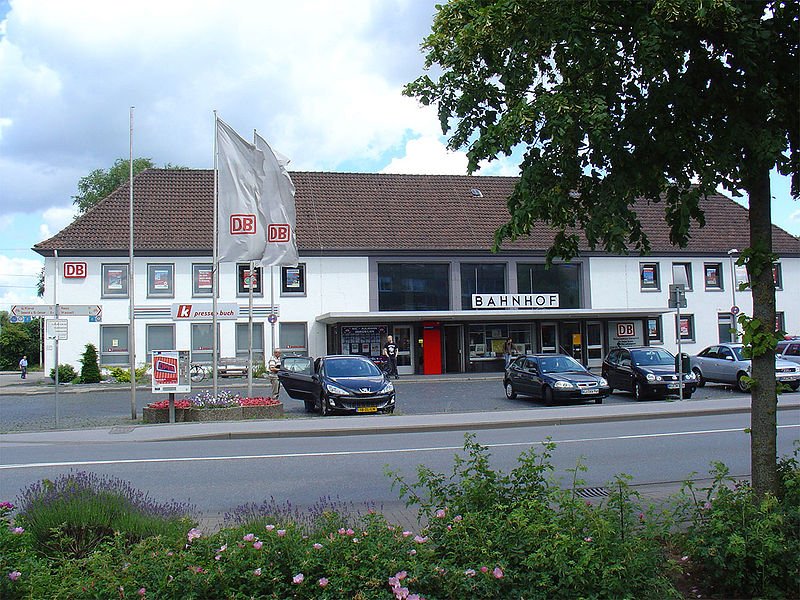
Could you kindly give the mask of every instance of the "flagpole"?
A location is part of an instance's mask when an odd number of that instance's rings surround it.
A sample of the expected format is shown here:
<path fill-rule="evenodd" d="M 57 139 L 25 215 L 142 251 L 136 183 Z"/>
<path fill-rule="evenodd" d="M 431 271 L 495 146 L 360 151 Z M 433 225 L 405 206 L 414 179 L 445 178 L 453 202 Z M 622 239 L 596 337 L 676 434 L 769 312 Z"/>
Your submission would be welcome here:
<path fill-rule="evenodd" d="M 270 319 L 271 327 L 271 338 L 272 352 L 271 356 L 274 355 L 274 351 L 276 347 L 275 338 L 275 323 L 276 319 L 274 317 L 275 310 L 274 299 L 274 267 L 270 265 L 270 313 L 273 318 Z"/>
<path fill-rule="evenodd" d="M 213 314 L 212 319 L 212 341 L 212 370 L 213 392 L 215 399 L 218 394 L 218 381 L 217 358 L 218 346 L 219 342 L 217 328 L 217 301 L 219 274 L 218 269 L 218 180 L 218 122 L 217 111 L 214 109 L 214 187 L 213 210 L 213 266 L 212 271 L 213 275 L 212 282 L 213 295 L 212 304 L 212 310 Z"/>
<path fill-rule="evenodd" d="M 251 260 L 249 267 L 249 292 L 248 329 L 248 350 L 247 393 L 248 398 L 252 398 L 252 379 L 253 357 L 253 347 L 252 343 L 253 337 L 253 302 L 254 272 L 254 261 Z"/>
<path fill-rule="evenodd" d="M 134 202 L 133 179 L 133 117 L 135 107 L 130 106 L 129 156 L 129 271 L 128 284 L 129 306 L 129 351 L 131 416 L 132 420 L 136 420 L 137 416 L 136 395 L 136 360 L 135 323 L 134 272 Z"/>

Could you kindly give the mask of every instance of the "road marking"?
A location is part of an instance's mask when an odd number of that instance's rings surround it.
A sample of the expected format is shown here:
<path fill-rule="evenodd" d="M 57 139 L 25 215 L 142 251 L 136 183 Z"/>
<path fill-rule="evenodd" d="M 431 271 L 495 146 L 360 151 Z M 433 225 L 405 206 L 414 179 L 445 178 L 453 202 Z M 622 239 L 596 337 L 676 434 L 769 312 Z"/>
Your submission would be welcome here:
<path fill-rule="evenodd" d="M 133 464 L 247 460 L 350 456 L 447 451 L 463 450 L 463 444 L 458 446 L 446 446 L 392 449 L 360 450 L 244 455 L 197 457 L 174 457 L 104 460 L 27 463 L 0 465 L 0 470 L 44 468 L 53 468 Z M 535 446 L 549 441 L 557 445 L 561 444 L 670 437 L 732 433 L 743 433 L 743 428 L 730 428 L 706 430 L 626 435 L 589 438 L 559 439 L 518 442 L 480 444 L 484 447 L 493 448 Z M 777 425 L 778 429 L 789 428 L 800 429 L 800 425 Z"/>

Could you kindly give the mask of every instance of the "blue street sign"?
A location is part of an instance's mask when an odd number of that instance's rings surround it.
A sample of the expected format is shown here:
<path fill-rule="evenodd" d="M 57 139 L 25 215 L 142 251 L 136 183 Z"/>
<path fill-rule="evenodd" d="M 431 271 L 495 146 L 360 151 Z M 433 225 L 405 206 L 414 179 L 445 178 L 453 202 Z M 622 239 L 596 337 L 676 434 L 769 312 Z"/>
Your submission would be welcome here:
<path fill-rule="evenodd" d="M 32 316 L 24 316 L 23 318 L 23 322 L 28 323 L 28 322 L 32 322 Z"/>

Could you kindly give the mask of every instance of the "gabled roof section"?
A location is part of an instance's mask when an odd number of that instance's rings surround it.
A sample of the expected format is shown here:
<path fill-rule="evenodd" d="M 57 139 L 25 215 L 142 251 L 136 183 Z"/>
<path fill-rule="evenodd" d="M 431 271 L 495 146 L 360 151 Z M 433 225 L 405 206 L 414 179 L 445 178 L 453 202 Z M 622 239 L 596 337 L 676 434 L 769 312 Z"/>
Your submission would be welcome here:
<path fill-rule="evenodd" d="M 296 189 L 297 237 L 300 252 L 379 252 L 383 251 L 458 252 L 486 252 L 491 248 L 494 231 L 508 220 L 506 201 L 518 180 L 508 177 L 312 172 L 291 172 Z M 134 178 L 134 240 L 137 253 L 145 252 L 211 253 L 213 221 L 213 170 L 147 169 Z M 714 195 L 701 203 L 707 219 L 705 228 L 693 228 L 688 246 L 680 251 L 672 246 L 663 215 L 664 205 L 640 202 L 636 208 L 655 253 L 726 253 L 729 248 L 746 248 L 749 237 L 748 211 L 725 196 Z M 42 255 L 53 251 L 128 252 L 129 203 L 128 187 L 126 183 L 58 234 L 34 247 Z M 553 230 L 542 224 L 527 238 L 503 244 L 504 251 L 545 252 L 555 238 Z M 778 227 L 772 227 L 775 252 L 800 255 L 800 241 Z"/>

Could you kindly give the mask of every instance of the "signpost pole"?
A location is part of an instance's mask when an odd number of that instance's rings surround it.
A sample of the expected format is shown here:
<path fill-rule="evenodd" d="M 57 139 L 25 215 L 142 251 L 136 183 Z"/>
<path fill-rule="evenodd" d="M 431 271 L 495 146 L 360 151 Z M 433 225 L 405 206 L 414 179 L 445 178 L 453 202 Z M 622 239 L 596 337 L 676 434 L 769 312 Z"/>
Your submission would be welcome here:
<path fill-rule="evenodd" d="M 170 392 L 168 402 L 169 422 L 171 424 L 175 423 L 175 392 Z"/>
<path fill-rule="evenodd" d="M 54 408 L 55 412 L 55 429 L 59 428 L 60 424 L 59 413 L 59 400 L 58 396 L 59 382 L 59 344 L 58 335 L 55 335 L 54 344 L 55 376 Z M 54 315 L 57 320 L 59 314 L 59 308 L 57 296 L 57 284 L 59 277 L 58 250 L 54 250 L 54 278 L 53 293 Z"/>
<path fill-rule="evenodd" d="M 679 398 L 682 402 L 684 398 L 683 391 L 683 371 L 682 348 L 681 317 L 680 307 L 681 309 L 681 292 L 678 288 L 676 291 L 677 319 L 678 323 L 677 334 L 678 370 L 679 380 L 678 378 Z"/>

